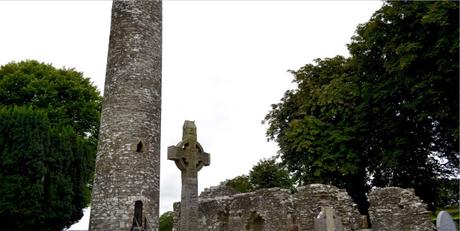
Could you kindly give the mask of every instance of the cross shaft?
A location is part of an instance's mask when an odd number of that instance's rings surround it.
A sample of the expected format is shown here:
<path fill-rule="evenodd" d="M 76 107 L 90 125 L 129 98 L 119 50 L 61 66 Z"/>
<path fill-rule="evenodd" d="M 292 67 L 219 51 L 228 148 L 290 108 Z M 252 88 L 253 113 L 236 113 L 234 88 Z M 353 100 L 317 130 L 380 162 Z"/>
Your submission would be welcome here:
<path fill-rule="evenodd" d="M 197 138 L 196 127 L 193 121 L 184 121 L 182 141 L 177 144 L 178 145 L 168 147 L 168 160 L 173 160 L 178 168 L 181 170 L 182 185 L 181 198 L 181 204 L 179 226 L 179 231 L 198 231 L 198 184 L 197 175 L 203 166 L 209 166 L 210 162 L 210 155 L 203 150 L 202 146 L 198 143 Z"/>

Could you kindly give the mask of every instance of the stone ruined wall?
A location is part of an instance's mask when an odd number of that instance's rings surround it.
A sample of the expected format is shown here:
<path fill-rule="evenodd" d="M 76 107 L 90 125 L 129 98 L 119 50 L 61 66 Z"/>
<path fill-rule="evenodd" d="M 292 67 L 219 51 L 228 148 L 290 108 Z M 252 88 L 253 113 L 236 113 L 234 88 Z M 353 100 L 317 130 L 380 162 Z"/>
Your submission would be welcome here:
<path fill-rule="evenodd" d="M 209 188 L 204 189 L 204 191 L 200 193 L 199 198 L 202 199 L 212 199 L 218 197 L 233 196 L 231 195 L 239 194 L 239 192 L 231 187 L 224 184 L 226 183 L 224 182 L 217 186 L 213 186 Z"/>
<path fill-rule="evenodd" d="M 246 230 L 286 230 L 289 224 L 288 214 L 292 214 L 292 205 L 289 199 L 289 191 L 277 188 L 273 188 L 249 193 L 235 195 L 227 199 L 223 198 L 220 200 L 204 200 L 200 202 L 200 213 L 202 216 L 201 230 L 229 230 L 233 231 Z M 210 214 L 209 211 L 215 211 Z M 206 217 L 206 213 L 210 215 Z"/>
<path fill-rule="evenodd" d="M 126 231 L 131 229 L 133 223 L 135 204 L 140 205 L 136 213 L 147 230 L 157 230 L 158 224 L 159 203 L 160 147 L 161 83 L 161 54 L 162 6 L 160 0 L 114 0 L 112 8 L 112 17 L 102 114 L 92 198 L 90 222 L 90 230 L 113 231 L 121 230 Z"/>
<path fill-rule="evenodd" d="M 301 230 L 314 230 L 314 218 L 321 212 L 321 206 L 334 208 L 337 214 L 341 219 L 342 226 L 344 231 L 349 230 L 355 230 L 359 228 L 361 217 L 358 211 L 358 208 L 346 191 L 330 185 L 312 184 L 313 185 L 304 186 L 299 188 L 297 193 L 293 194 L 293 198 L 295 207 L 295 211 L 294 213 L 295 217 L 300 218 L 295 222 L 300 225 Z"/>
<path fill-rule="evenodd" d="M 259 231 L 279 231 L 288 230 L 292 225 L 296 225 L 303 231 L 314 231 L 314 219 L 320 211 L 322 206 L 326 206 L 333 207 L 340 218 L 343 225 L 343 230 L 353 230 L 355 225 L 359 223 L 360 216 L 358 212 L 357 207 L 345 191 L 332 186 L 318 184 L 314 184 L 303 187 L 299 187 L 297 193 L 292 193 L 288 190 L 279 188 L 263 189 L 248 193 L 244 193 L 226 196 L 221 196 L 213 198 L 200 199 L 199 203 L 200 217 L 200 226 L 199 230 L 218 231 L 240 231 L 244 230 Z M 174 208 L 175 214 L 179 213 L 179 203 L 175 203 Z M 175 217 L 175 223 L 180 218 Z"/>
<path fill-rule="evenodd" d="M 394 187 L 374 189 L 369 195 L 370 205 L 369 212 L 372 225 L 372 229 L 362 229 L 361 224 L 361 217 L 356 206 L 345 190 L 339 189 L 333 186 L 318 184 L 313 184 L 307 186 L 299 187 L 295 193 L 291 193 L 289 190 L 276 188 L 259 190 L 254 192 L 234 194 L 232 190 L 226 191 L 226 186 L 221 185 L 207 189 L 200 195 L 199 208 L 200 217 L 199 222 L 199 231 L 279 231 L 290 230 L 289 227 L 297 226 L 302 231 L 314 231 L 315 225 L 315 219 L 321 211 L 321 207 L 332 207 L 340 220 L 343 230 L 402 231 L 431 231 L 435 230 L 434 224 L 430 222 L 430 212 L 426 210 L 426 205 L 415 195 L 413 190 Z M 174 204 L 175 215 L 174 219 L 175 227 L 180 216 L 180 202 Z"/>
<path fill-rule="evenodd" d="M 417 197 L 412 189 L 406 189 L 395 187 L 389 187 L 387 188 L 378 188 L 372 191 L 369 195 L 369 199 L 370 205 L 369 212 L 372 225 L 374 231 L 392 231 L 397 230 L 406 231 L 431 231 L 435 230 L 434 224 L 430 220 L 430 212 L 426 210 L 426 205 Z"/>

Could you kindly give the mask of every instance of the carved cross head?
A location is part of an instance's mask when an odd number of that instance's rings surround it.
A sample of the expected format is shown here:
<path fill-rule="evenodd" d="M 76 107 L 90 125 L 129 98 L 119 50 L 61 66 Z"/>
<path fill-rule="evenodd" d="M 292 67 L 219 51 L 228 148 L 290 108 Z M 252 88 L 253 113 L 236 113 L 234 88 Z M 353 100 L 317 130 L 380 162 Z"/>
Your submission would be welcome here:
<path fill-rule="evenodd" d="M 187 175 L 194 176 L 204 166 L 209 166 L 210 162 L 210 157 L 209 153 L 204 152 L 202 147 L 197 140 L 197 135 L 195 123 L 193 121 L 189 121 L 185 120 L 183 128 L 183 134 L 182 141 L 177 144 L 178 145 L 168 147 L 168 160 L 173 160 L 178 168 Z"/>

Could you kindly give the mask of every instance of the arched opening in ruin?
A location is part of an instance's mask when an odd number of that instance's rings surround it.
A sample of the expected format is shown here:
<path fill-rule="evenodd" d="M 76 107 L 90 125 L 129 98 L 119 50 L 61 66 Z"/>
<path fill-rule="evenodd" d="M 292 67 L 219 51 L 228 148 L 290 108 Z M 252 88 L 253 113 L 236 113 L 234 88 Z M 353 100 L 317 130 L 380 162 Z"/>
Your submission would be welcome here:
<path fill-rule="evenodd" d="M 263 218 L 255 212 L 252 212 L 245 227 L 246 231 L 262 231 L 264 227 L 264 224 L 265 222 Z"/>

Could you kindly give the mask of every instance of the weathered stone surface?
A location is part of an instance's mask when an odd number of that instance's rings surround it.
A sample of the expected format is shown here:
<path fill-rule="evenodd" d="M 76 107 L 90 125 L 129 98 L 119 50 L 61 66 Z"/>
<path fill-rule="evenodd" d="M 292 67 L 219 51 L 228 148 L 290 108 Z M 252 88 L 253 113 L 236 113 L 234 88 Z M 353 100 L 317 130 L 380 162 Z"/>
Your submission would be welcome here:
<path fill-rule="evenodd" d="M 342 231 L 343 229 L 342 230 L 341 218 L 336 214 L 334 209 L 330 207 L 323 207 L 322 206 L 321 211 L 315 219 L 315 231 Z"/>
<path fill-rule="evenodd" d="M 321 207 L 328 206 L 334 209 L 340 220 L 344 230 L 350 230 L 355 229 L 354 225 L 358 223 L 360 217 L 356 206 L 346 192 L 333 186 L 316 184 L 298 188 L 298 192 L 292 194 L 289 190 L 277 188 L 263 189 L 252 192 L 212 198 L 200 198 L 199 205 L 199 230 L 234 231 L 248 230 L 267 231 L 298 230 L 314 231 L 314 220 L 317 214 L 321 211 Z M 176 216 L 180 217 L 179 203 L 174 203 L 174 209 Z M 178 218 L 175 218 L 176 226 Z"/>
<path fill-rule="evenodd" d="M 436 218 L 436 229 L 439 231 L 456 231 L 458 230 L 456 226 L 454 221 L 450 215 L 447 211 L 443 211 L 439 212 L 437 217 Z"/>
<path fill-rule="evenodd" d="M 182 141 L 175 146 L 168 147 L 168 159 L 175 161 L 176 166 L 181 170 L 182 185 L 180 211 L 182 215 L 179 220 L 179 224 L 177 230 L 182 231 L 198 231 L 198 182 L 197 175 L 199 170 L 204 166 L 208 166 L 210 163 L 210 155 L 203 150 L 202 146 L 198 143 L 197 138 L 196 126 L 193 121 L 185 121 L 183 128 L 183 136 Z"/>
<path fill-rule="evenodd" d="M 209 188 L 207 188 L 202 192 L 200 193 L 199 198 L 202 199 L 211 199 L 219 197 L 226 197 L 231 196 L 237 194 L 239 194 L 239 192 L 231 187 L 226 185 L 225 182 L 224 182 L 217 186 L 213 186 Z"/>
<path fill-rule="evenodd" d="M 447 211 L 442 211 L 437 215 L 436 224 L 437 231 L 456 231 L 458 230 L 455 224 L 455 223 L 450 215 Z"/>
<path fill-rule="evenodd" d="M 158 230 L 160 162 L 161 80 L 161 57 L 162 5 L 160 0 L 114 0 L 112 8 L 112 17 L 106 77 L 97 157 L 96 162 L 96 171 L 93 189 L 90 223 L 90 231 L 102 230 L 106 231 L 129 230 L 134 228 L 136 223 L 144 229 L 151 230 Z"/>
<path fill-rule="evenodd" d="M 369 199 L 370 205 L 369 212 L 373 231 L 392 231 L 396 230 L 419 231 L 431 231 L 435 230 L 434 224 L 430 220 L 430 212 L 426 210 L 426 205 L 417 197 L 412 189 L 406 189 L 395 187 L 390 187 L 386 188 L 378 188 L 372 191 L 369 195 Z"/>
<path fill-rule="evenodd" d="M 331 207 L 335 210 L 337 215 L 341 217 L 341 219 L 343 230 L 350 230 L 359 228 L 360 215 L 356 204 L 354 204 L 351 198 L 344 189 L 340 189 L 334 186 L 319 184 L 312 184 L 298 188 L 298 192 L 294 195 L 296 216 L 302 218 L 299 223 L 301 230 L 314 230 L 314 218 L 318 215 L 321 210 L 321 206 L 326 207 Z"/>
<path fill-rule="evenodd" d="M 224 231 L 258 230 L 263 231 L 297 230 L 308 231 L 319 230 L 337 230 L 388 231 L 392 230 L 411 231 L 433 231 L 434 227 L 430 220 L 430 213 L 426 210 L 425 205 L 411 190 L 392 187 L 374 190 L 369 196 L 371 206 L 369 210 L 373 229 L 368 229 L 367 220 L 363 222 L 364 217 L 359 214 L 356 206 L 345 190 L 339 189 L 333 186 L 318 184 L 313 184 L 297 188 L 297 192 L 292 193 L 288 190 L 276 188 L 259 190 L 254 192 L 235 194 L 230 191 L 221 190 L 222 185 L 205 190 L 199 200 L 199 230 Z M 174 203 L 175 225 L 177 227 L 180 214 L 180 203 Z M 329 215 L 332 219 L 324 219 L 320 225 L 316 220 L 322 209 L 325 218 Z M 329 209 L 329 213 L 325 211 Z"/>

